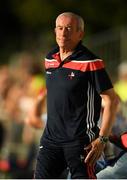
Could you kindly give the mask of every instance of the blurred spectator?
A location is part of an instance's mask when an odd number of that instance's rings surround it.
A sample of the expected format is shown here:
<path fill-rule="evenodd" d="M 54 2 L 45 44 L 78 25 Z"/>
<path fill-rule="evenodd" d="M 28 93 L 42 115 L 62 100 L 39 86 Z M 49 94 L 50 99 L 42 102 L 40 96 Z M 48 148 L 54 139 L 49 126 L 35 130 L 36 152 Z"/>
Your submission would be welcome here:
<path fill-rule="evenodd" d="M 127 61 L 124 61 L 120 63 L 118 67 L 118 80 L 115 82 L 114 87 L 115 90 L 119 97 L 120 101 L 117 111 L 117 114 L 115 123 L 112 129 L 112 133 L 115 134 L 120 134 L 126 131 L 127 127 Z M 116 157 L 121 151 L 121 149 L 117 148 L 114 145 L 113 152 Z"/>
<path fill-rule="evenodd" d="M 47 120 L 47 114 L 46 110 L 47 112 L 46 107 L 47 107 L 46 104 L 46 90 L 45 92 L 38 94 L 40 95 L 36 98 L 32 107 L 29 111 L 25 119 L 25 122 L 29 125 L 36 128 L 44 128 L 45 124 Z"/>
<path fill-rule="evenodd" d="M 1 149 L 0 156 L 0 161 L 4 165 L 4 169 L 0 169 L 0 178 L 16 178 L 20 179 L 29 178 L 31 179 L 33 176 L 33 167 L 35 162 L 35 158 L 37 150 L 36 148 L 38 145 L 40 137 L 42 130 L 38 130 L 38 131 L 24 123 L 24 119 L 29 111 L 33 105 L 39 93 L 43 92 L 45 89 L 45 79 L 43 75 L 43 67 L 37 62 L 35 57 L 31 54 L 26 52 L 25 53 L 21 53 L 14 56 L 14 60 L 12 57 L 12 62 L 8 65 L 1 66 L 0 69 L 0 124 L 2 124 L 6 131 L 5 136 L 5 140 Z M 2 144 L 2 138 L 1 141 Z M 2 134 L 2 129 L 1 132 Z"/>
<path fill-rule="evenodd" d="M 5 130 L 3 125 L 0 120 L 0 150 L 1 150 L 4 140 L 5 134 Z"/>
<path fill-rule="evenodd" d="M 28 90 L 30 94 L 28 94 L 34 97 L 37 97 L 39 93 L 43 92 L 41 93 L 43 93 L 44 90 L 45 92 L 45 79 L 42 72 L 41 66 L 38 64 L 40 63 L 36 64 L 38 63 L 33 63 L 31 67 L 29 69 L 29 73 L 31 76 L 31 80 L 29 85 L 29 89 Z"/>
<path fill-rule="evenodd" d="M 117 135 L 116 136 L 115 143 L 113 144 L 109 143 L 106 147 L 104 153 L 105 164 L 103 163 L 104 166 L 103 167 L 104 169 L 97 174 L 97 178 L 100 179 L 113 179 L 126 178 L 127 176 L 126 170 L 125 170 L 127 167 L 126 160 L 127 162 L 127 147 L 125 148 L 123 148 L 122 144 L 120 147 L 120 138 L 122 133 L 126 131 L 127 127 L 127 92 L 126 94 L 127 88 L 127 62 L 123 62 L 119 65 L 118 70 L 118 79 L 116 83 L 114 85 L 115 90 L 119 97 L 120 102 L 117 108 L 117 112 L 116 119 L 115 123 L 112 129 L 112 133 Z M 127 135 L 125 141 L 127 142 Z"/>
<path fill-rule="evenodd" d="M 127 62 L 125 61 L 126 62 L 122 62 L 118 67 L 118 80 L 114 85 L 115 90 L 119 96 L 122 102 L 127 102 Z"/>
<path fill-rule="evenodd" d="M 127 162 L 126 164 L 127 160 L 127 132 L 124 133 L 120 135 L 116 134 L 117 135 L 111 135 L 110 137 L 110 141 L 120 148 L 121 148 L 122 151 L 121 152 L 117 157 L 112 160 L 107 167 L 102 170 L 101 171 L 97 173 L 97 178 L 100 179 L 123 179 L 127 178 L 127 170 L 126 172 L 127 166 Z"/>
<path fill-rule="evenodd" d="M 0 67 L 0 100 L 3 100 L 7 93 L 8 89 L 11 85 L 12 81 L 12 79 L 10 75 L 9 67 L 6 65 L 4 65 Z"/>

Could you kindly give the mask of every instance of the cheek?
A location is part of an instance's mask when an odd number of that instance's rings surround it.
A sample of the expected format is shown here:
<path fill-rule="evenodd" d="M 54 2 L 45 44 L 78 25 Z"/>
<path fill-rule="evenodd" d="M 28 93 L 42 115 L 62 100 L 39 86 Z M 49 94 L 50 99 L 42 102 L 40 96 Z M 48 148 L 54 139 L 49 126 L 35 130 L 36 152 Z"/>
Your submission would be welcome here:
<path fill-rule="evenodd" d="M 57 37 L 60 33 L 60 31 L 56 30 L 55 33 L 55 34 Z"/>
<path fill-rule="evenodd" d="M 58 36 L 58 32 L 55 33 L 56 37 Z"/>
<path fill-rule="evenodd" d="M 80 37 L 74 34 L 72 35 L 71 36 L 72 41 L 76 42 L 80 40 Z"/>

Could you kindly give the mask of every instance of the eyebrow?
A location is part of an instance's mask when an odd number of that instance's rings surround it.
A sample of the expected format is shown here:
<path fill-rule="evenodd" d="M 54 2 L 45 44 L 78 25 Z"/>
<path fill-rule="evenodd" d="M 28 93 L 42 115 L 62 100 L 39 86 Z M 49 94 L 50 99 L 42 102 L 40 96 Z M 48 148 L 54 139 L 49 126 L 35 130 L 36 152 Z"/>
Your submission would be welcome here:
<path fill-rule="evenodd" d="M 59 25 L 55 26 L 58 27 L 70 27 L 71 28 L 73 26 L 69 25 L 65 26 Z"/>

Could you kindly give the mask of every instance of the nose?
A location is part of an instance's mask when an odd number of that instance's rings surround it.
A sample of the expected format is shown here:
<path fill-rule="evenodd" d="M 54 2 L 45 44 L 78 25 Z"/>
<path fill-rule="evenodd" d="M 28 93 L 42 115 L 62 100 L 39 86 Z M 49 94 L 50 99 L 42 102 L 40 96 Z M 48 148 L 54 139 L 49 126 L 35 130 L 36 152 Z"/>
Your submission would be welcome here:
<path fill-rule="evenodd" d="M 68 32 L 66 28 L 67 27 L 63 28 L 61 33 L 62 33 L 63 36 L 66 36 Z"/>

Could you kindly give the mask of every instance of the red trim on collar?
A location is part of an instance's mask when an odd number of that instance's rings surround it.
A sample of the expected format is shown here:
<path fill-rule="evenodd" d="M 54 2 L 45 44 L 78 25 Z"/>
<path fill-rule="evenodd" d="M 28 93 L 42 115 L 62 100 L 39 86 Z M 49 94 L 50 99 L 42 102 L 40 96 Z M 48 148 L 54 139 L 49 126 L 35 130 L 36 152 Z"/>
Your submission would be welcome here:
<path fill-rule="evenodd" d="M 60 53 L 59 52 L 52 55 L 52 57 L 58 61 L 60 64 L 61 62 Z"/>

